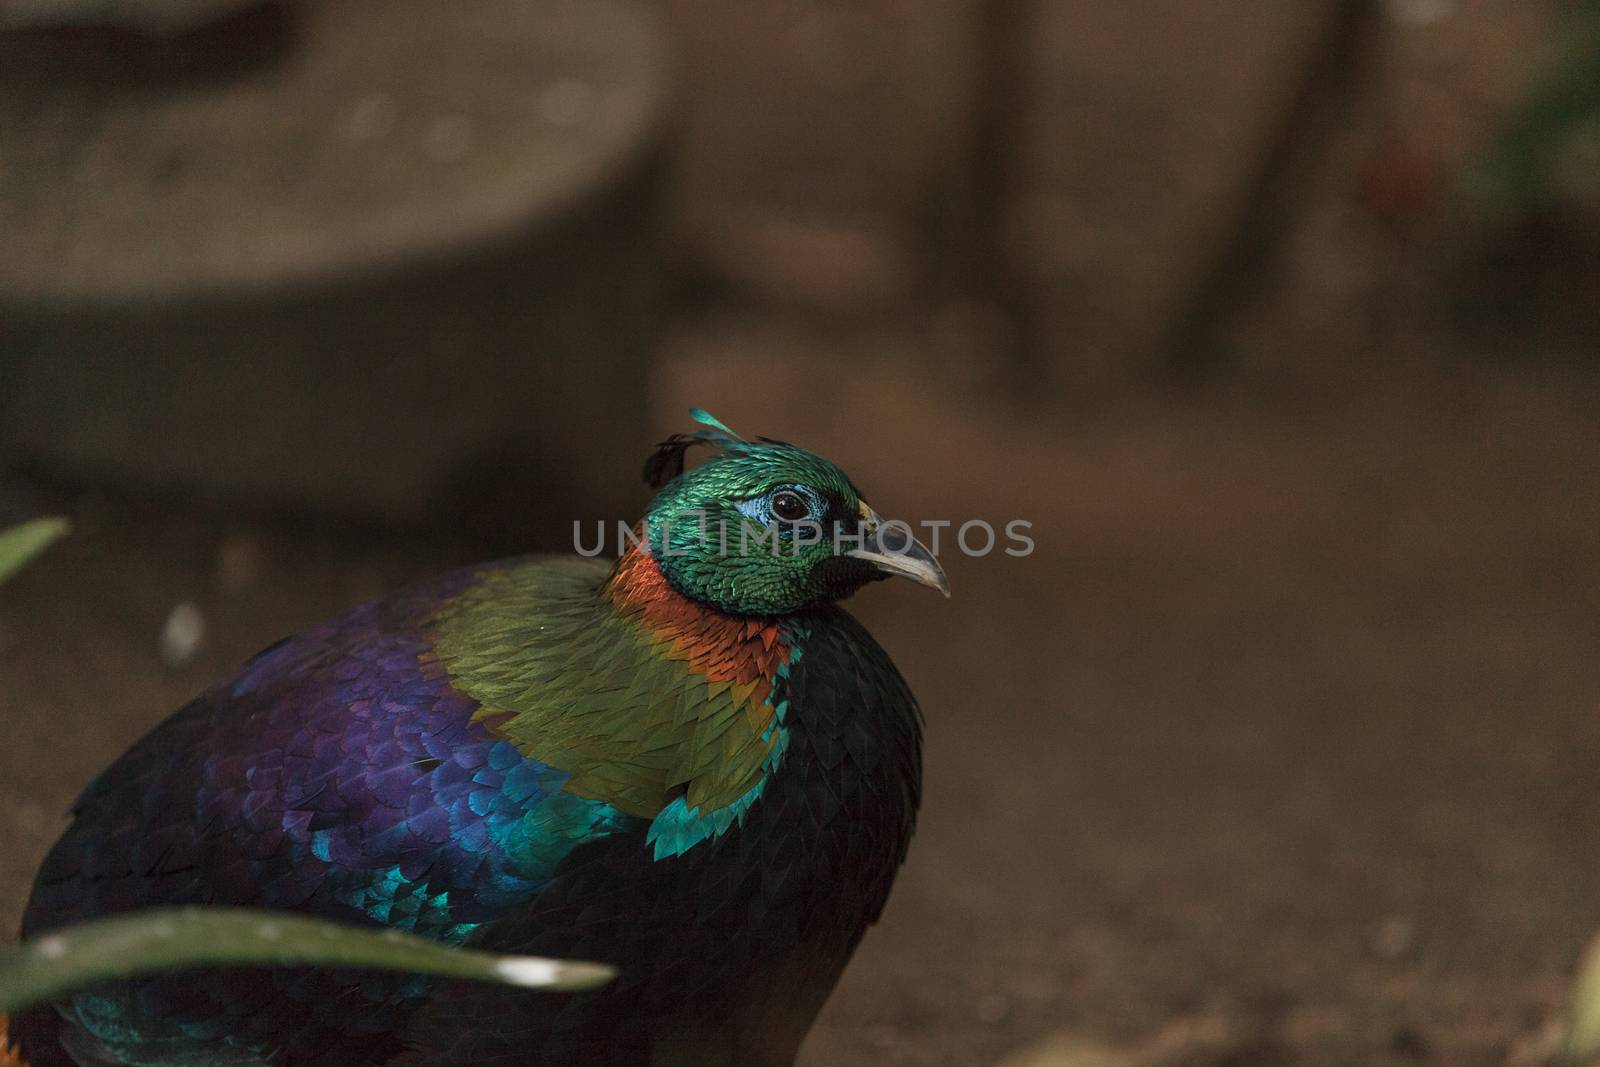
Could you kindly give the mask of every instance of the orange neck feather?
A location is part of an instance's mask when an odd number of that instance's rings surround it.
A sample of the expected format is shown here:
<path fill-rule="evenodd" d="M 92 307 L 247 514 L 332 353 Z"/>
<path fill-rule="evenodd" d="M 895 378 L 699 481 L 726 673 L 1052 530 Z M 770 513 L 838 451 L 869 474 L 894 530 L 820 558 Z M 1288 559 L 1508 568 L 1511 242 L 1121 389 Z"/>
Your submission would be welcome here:
<path fill-rule="evenodd" d="M 789 661 L 789 651 L 779 622 L 772 618 L 731 616 L 691 600 L 671 587 L 649 550 L 638 545 L 630 547 L 618 562 L 605 588 L 621 615 L 635 619 L 666 646 L 666 658 L 686 661 L 690 668 L 713 682 L 724 681 L 742 685 L 755 684 L 766 690 L 779 669 Z"/>
<path fill-rule="evenodd" d="M 6 1015 L 0 1013 L 0 1067 L 28 1067 L 21 1058 L 20 1054 L 10 1043 L 8 1031 L 8 1020 Z"/>

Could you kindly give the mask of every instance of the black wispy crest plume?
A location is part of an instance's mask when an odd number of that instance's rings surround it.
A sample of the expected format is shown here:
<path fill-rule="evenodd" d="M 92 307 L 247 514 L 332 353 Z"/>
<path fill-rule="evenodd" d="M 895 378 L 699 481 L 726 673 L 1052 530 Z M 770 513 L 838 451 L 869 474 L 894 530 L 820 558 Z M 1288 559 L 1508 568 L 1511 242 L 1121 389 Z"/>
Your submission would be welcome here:
<path fill-rule="evenodd" d="M 704 409 L 692 408 L 689 413 L 691 418 L 710 429 L 688 433 L 675 433 L 657 445 L 645 464 L 643 474 L 646 484 L 657 490 L 683 473 L 687 452 L 691 447 L 704 446 L 723 451 L 735 450 L 746 445 L 745 441 Z"/>

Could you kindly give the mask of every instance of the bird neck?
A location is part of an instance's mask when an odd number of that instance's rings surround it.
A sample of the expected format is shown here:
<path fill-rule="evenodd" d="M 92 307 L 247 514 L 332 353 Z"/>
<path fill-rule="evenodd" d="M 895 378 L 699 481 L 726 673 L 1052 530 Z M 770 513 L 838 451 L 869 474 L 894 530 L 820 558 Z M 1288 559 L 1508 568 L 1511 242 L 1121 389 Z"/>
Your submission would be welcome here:
<path fill-rule="evenodd" d="M 714 682 L 726 681 L 741 685 L 756 685 L 770 690 L 771 681 L 789 660 L 790 645 L 782 620 L 773 616 L 733 616 L 687 597 L 672 587 L 646 546 L 634 544 L 623 554 L 602 590 L 620 616 L 633 620 L 667 650 L 667 658 L 687 661 L 688 668 Z"/>

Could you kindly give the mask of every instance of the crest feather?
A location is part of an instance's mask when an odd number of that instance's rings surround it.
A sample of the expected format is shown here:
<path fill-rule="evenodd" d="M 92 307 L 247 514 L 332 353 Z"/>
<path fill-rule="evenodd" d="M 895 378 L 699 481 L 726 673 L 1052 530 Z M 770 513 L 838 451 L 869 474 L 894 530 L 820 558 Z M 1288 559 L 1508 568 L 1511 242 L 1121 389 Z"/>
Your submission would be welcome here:
<path fill-rule="evenodd" d="M 730 443 L 742 443 L 743 439 L 704 409 L 696 407 L 689 410 L 690 417 L 695 421 L 716 431 Z"/>
<path fill-rule="evenodd" d="M 733 451 L 747 443 L 719 420 L 703 409 L 696 407 L 689 410 L 690 418 L 710 429 L 688 433 L 675 433 L 657 445 L 645 464 L 643 474 L 644 480 L 651 488 L 659 489 L 684 472 L 687 452 L 692 447 L 703 446 L 722 451 Z"/>

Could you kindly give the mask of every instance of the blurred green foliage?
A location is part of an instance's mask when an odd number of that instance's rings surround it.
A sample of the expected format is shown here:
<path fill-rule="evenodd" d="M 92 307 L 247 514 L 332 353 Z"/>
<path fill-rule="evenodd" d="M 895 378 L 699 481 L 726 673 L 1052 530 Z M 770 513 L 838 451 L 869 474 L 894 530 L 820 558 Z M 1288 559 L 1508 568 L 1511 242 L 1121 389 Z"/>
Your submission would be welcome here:
<path fill-rule="evenodd" d="M 1590 943 L 1580 967 L 1572 993 L 1569 1024 L 1564 1061 L 1573 1067 L 1594 1063 L 1600 1059 L 1600 936 Z"/>
<path fill-rule="evenodd" d="M 0 582 L 4 582 L 23 566 L 69 532 L 71 526 L 66 519 L 58 517 L 46 517 L 28 521 L 0 532 Z"/>
<path fill-rule="evenodd" d="M 164 972 L 219 965 L 355 967 L 477 980 L 552 991 L 584 990 L 600 986 L 615 976 L 612 968 L 600 964 L 492 954 L 449 946 L 396 931 L 380 931 L 304 916 L 242 908 L 190 907 L 150 910 L 72 925 L 0 951 L 0 1012 L 13 1012 L 72 991 L 112 981 Z"/>
<path fill-rule="evenodd" d="M 1502 217 L 1526 215 L 1575 197 L 1600 200 L 1600 0 L 1576 0 L 1568 14 L 1555 58 L 1484 158 L 1467 176 L 1466 191 L 1481 212 Z"/>

